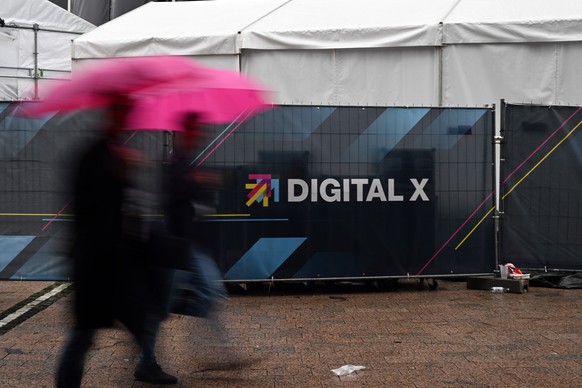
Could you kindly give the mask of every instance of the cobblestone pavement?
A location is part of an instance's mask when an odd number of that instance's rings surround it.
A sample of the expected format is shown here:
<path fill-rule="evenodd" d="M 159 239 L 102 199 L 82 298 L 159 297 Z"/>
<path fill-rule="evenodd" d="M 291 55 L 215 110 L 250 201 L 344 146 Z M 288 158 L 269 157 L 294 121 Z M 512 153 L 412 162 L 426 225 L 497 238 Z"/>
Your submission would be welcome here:
<path fill-rule="evenodd" d="M 419 290 L 415 283 L 405 282 L 395 291 L 372 291 L 358 287 L 293 289 L 265 288 L 244 294 L 233 294 L 223 312 L 228 330 L 238 341 L 239 346 L 231 346 L 214 332 L 216 322 L 212 320 L 173 315 L 165 322 L 159 338 L 159 359 L 165 370 L 178 376 L 178 387 L 576 387 L 582 386 L 582 291 L 532 287 L 524 294 L 502 293 L 467 289 L 465 281 L 440 280 L 436 291 Z M 69 311 L 72 293 L 62 297 L 0 335 L 0 387 L 51 387 L 58 354 L 72 320 Z M 129 335 L 121 327 L 101 331 L 88 358 L 84 387 L 152 387 L 134 380 L 133 373 L 136 349 Z M 50 282 L 0 282 L 1 308 L 5 311 L 17 302 L 44 289 Z M 255 362 L 237 370 L 220 370 L 235 352 Z M 363 370 L 339 377 L 330 370 L 347 364 L 365 366 Z"/>

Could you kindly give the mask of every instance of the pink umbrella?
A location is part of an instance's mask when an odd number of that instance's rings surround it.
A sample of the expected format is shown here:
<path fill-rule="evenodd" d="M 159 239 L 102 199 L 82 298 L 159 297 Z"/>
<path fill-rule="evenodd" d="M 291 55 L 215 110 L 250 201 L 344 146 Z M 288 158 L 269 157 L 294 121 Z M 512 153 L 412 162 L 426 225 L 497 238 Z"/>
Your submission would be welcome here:
<path fill-rule="evenodd" d="M 26 112 L 30 115 L 39 115 L 50 112 L 61 111 L 69 111 L 103 107 L 108 104 L 112 95 L 130 93 L 161 83 L 187 78 L 194 79 L 200 76 L 199 73 L 204 68 L 193 61 L 182 57 L 174 56 L 153 56 L 149 57 L 141 57 L 121 58 L 100 60 L 96 63 L 89 65 L 75 74 L 72 79 L 52 86 L 48 91 L 45 99 Z"/>
<path fill-rule="evenodd" d="M 94 64 L 82 70 L 69 81 L 57 85 L 48 91 L 45 100 L 24 111 L 25 115 L 33 116 L 56 111 L 69 111 L 104 107 L 109 104 L 112 96 L 125 93 L 135 101 L 135 108 L 127 124 L 128 129 L 180 130 L 179 120 L 187 112 L 198 112 L 204 122 L 222 123 L 245 118 L 249 115 L 271 107 L 267 100 L 266 89 L 247 77 L 237 72 L 215 69 L 203 66 L 193 60 L 175 56 L 150 56 L 100 60 L 98 64 Z"/>
<path fill-rule="evenodd" d="M 200 71 L 201 78 L 191 79 L 184 79 L 157 85 L 133 94 L 135 98 L 135 103 L 126 125 L 126 129 L 144 129 L 182 131 L 182 121 L 187 113 L 195 112 L 199 114 L 202 122 L 209 123 L 227 123 L 235 121 L 242 121 L 252 115 L 273 107 L 268 101 L 269 95 L 266 89 L 253 80 L 237 72 L 206 68 Z"/>

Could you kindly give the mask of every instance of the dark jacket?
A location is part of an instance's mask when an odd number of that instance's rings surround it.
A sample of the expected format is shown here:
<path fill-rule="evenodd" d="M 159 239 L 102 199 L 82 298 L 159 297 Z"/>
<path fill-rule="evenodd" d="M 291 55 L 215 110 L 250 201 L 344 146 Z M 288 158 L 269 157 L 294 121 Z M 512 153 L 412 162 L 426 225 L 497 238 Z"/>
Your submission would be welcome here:
<path fill-rule="evenodd" d="M 163 191 L 164 195 L 163 202 L 167 230 L 171 235 L 192 240 L 196 238 L 195 210 L 192 201 L 198 198 L 200 189 L 192 178 L 192 169 L 187 158 L 175 155 L 173 159 L 169 163 L 164 166 L 163 177 Z"/>
<path fill-rule="evenodd" d="M 77 171 L 74 177 L 73 186 L 75 220 L 72 245 L 73 273 L 76 290 L 75 294 L 74 309 L 78 326 L 84 328 L 98 328 L 112 325 L 114 317 L 115 288 L 118 260 L 118 245 L 121 238 L 122 206 L 124 181 L 123 177 L 124 167 L 123 163 L 104 139 L 100 139 L 89 147 L 82 155 L 77 164 Z"/>

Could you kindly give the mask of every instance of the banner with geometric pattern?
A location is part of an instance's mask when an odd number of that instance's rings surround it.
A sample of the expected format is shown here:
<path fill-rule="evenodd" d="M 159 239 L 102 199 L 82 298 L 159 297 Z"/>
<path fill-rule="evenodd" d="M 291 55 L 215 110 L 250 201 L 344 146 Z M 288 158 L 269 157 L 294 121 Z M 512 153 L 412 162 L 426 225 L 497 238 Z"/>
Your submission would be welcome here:
<path fill-rule="evenodd" d="M 570 106 L 547 106 L 516 104 L 506 104 L 504 108 L 502 182 L 502 233 L 501 256 L 504 262 L 510 262 L 522 268 L 554 270 L 582 270 L 582 181 L 580 177 L 582 166 L 582 107 Z"/>
<path fill-rule="evenodd" d="M 202 152 L 192 156 L 192 165 L 212 168 L 222 173 L 224 184 L 214 195 L 217 211 L 207 216 L 202 233 L 213 247 L 216 260 L 228 281 L 377 278 L 416 276 L 449 276 L 492 272 L 495 260 L 493 221 L 488 212 L 493 204 L 492 162 L 493 112 L 490 108 L 468 108 L 281 106 L 254 117 L 243 123 L 208 127 L 209 141 Z M 0 104 L 0 279 L 62 279 L 68 277 L 66 246 L 71 217 L 67 186 L 75 153 L 99 128 L 99 116 L 94 113 L 80 113 L 34 120 L 18 118 L 13 104 Z M 167 151 L 167 135 L 163 132 L 127 132 L 127 145 L 143 150 L 157 164 L 161 164 Z"/>

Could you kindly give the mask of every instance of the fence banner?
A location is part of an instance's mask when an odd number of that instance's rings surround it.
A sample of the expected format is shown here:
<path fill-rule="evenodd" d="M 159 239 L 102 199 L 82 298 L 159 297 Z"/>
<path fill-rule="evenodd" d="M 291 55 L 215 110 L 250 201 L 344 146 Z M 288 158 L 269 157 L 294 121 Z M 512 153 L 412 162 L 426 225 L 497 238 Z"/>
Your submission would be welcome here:
<path fill-rule="evenodd" d="M 568 107 L 507 104 L 505 108 L 504 137 L 502 173 L 502 204 L 503 208 L 501 258 L 504 262 L 510 262 L 520 267 L 535 269 L 582 269 L 582 181 L 579 176 L 582 169 L 582 107 Z"/>
<path fill-rule="evenodd" d="M 215 145 L 226 139 L 220 147 L 210 148 L 195 161 L 227 172 L 226 188 L 220 193 L 218 215 L 207 225 L 207 232 L 216 238 L 216 254 L 228 280 L 298 279 L 449 275 L 491 272 L 494 266 L 493 222 L 487 214 L 492 204 L 492 111 L 484 108 L 472 109 L 286 106 L 265 113 L 238 127 L 234 126 L 215 136 Z"/>
<path fill-rule="evenodd" d="M 493 112 L 487 108 L 443 108 L 282 106 L 257 116 L 244 123 L 210 127 L 207 147 L 192 158 L 192 164 L 216 169 L 223 175 L 224 186 L 215 194 L 217 213 L 208 215 L 202 232 L 213 245 L 216 259 L 227 280 L 244 281 L 425 276 L 445 276 L 492 272 L 494 265 L 493 223 L 490 211 L 493 205 L 492 158 Z M 33 120 L 15 117 L 11 104 L 1 104 L 0 113 L 0 279 L 63 279 L 69 276 L 66 253 L 67 238 L 72 217 L 67 187 L 75 151 L 98 127 L 98 118 L 84 113 Z M 167 150 L 163 132 L 144 131 L 127 135 L 127 145 L 146 151 L 150 158 L 160 165 Z"/>

